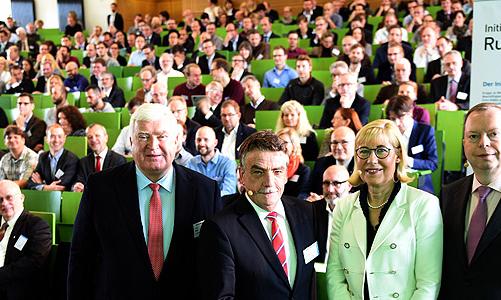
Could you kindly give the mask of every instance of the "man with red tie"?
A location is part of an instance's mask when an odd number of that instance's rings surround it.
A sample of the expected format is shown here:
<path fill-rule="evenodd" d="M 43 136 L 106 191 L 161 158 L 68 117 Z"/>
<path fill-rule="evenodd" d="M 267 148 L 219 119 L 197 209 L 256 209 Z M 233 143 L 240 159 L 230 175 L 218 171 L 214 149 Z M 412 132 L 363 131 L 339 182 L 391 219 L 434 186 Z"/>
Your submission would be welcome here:
<path fill-rule="evenodd" d="M 102 170 L 118 166 L 126 163 L 125 157 L 107 148 L 108 136 L 105 128 L 99 124 L 91 124 L 86 130 L 87 143 L 92 152 L 85 157 L 81 158 L 79 162 L 79 169 L 77 175 L 76 182 L 71 189 L 76 192 L 82 192 L 84 191 L 88 176 L 93 173 L 102 171 Z"/>
<path fill-rule="evenodd" d="M 70 255 L 68 282 L 68 299 L 198 299 L 194 281 L 196 277 L 196 250 L 201 224 L 221 208 L 220 193 L 216 182 L 198 173 L 177 165 L 173 162 L 179 141 L 177 132 L 172 130 L 176 125 L 176 121 L 169 108 L 159 104 L 142 104 L 132 116 L 130 124 L 132 132 L 132 155 L 135 161 L 110 169 L 104 170 L 89 176 L 75 223 Z"/>
<path fill-rule="evenodd" d="M 220 299 L 224 297 L 234 299 L 312 299 L 312 293 L 315 289 L 313 282 L 313 263 L 319 252 L 314 232 L 312 204 L 282 195 L 287 178 L 287 166 L 289 159 L 286 153 L 286 145 L 272 131 L 260 131 L 249 136 L 240 147 L 241 163 L 239 170 L 240 182 L 245 189 L 245 193 L 215 216 L 205 222 L 202 227 L 199 254 L 199 270 L 200 299 Z"/>
<path fill-rule="evenodd" d="M 499 205 L 501 194 L 501 106 L 493 103 L 482 103 L 473 107 L 466 116 L 463 143 L 465 156 L 473 170 L 474 174 L 461 179 L 443 188 L 441 197 L 444 229 L 444 247 L 442 279 L 440 299 L 501 299 L 501 225 L 501 209 Z"/>

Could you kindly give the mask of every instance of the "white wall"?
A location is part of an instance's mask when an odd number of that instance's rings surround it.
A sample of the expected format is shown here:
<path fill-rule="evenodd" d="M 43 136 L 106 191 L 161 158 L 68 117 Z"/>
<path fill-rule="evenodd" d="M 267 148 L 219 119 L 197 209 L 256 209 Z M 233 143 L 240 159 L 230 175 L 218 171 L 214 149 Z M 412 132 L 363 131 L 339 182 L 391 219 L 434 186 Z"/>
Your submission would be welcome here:
<path fill-rule="evenodd" d="M 7 17 L 11 16 L 12 12 L 11 3 L 11 1 L 0 1 L 0 20 L 1 20 L 5 21 Z"/>
<path fill-rule="evenodd" d="M 59 28 L 58 9 L 57 0 L 35 0 L 35 14 L 36 18 L 44 21 L 44 28 Z"/>
<path fill-rule="evenodd" d="M 111 11 L 110 6 L 111 3 L 116 2 L 113 0 L 84 0 L 83 2 L 85 18 L 86 20 L 85 24 L 85 28 L 90 32 L 92 32 L 92 28 L 97 25 L 101 26 L 105 32 L 107 28 L 107 24 L 106 20 L 107 16 Z"/>

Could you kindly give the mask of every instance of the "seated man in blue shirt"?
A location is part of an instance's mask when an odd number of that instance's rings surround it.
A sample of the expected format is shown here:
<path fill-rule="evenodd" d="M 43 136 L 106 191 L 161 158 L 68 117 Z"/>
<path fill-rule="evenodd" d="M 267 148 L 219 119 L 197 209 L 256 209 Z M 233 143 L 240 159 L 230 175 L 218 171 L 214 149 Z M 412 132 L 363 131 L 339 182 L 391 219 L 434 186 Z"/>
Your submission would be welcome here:
<path fill-rule="evenodd" d="M 70 62 L 66 64 L 65 69 L 67 73 L 68 77 L 64 80 L 64 86 L 68 88 L 70 92 L 84 92 L 86 88 L 89 84 L 88 80 L 82 75 L 78 73 L 78 65 L 74 62 Z"/>
<path fill-rule="evenodd" d="M 191 159 L 188 163 L 187 167 L 200 173 L 218 182 L 219 187 L 221 191 L 221 196 L 223 196 L 236 193 L 237 182 L 236 177 L 236 162 L 220 154 L 220 152 L 216 148 L 218 142 L 214 130 L 206 125 L 197 130 L 195 141 L 197 150 L 199 154 Z"/>
<path fill-rule="evenodd" d="M 281 88 L 285 88 L 289 82 L 289 81 L 298 77 L 297 72 L 289 67 L 286 63 L 287 56 L 286 49 L 282 46 L 276 46 L 273 50 L 273 58 L 275 65 L 275 67 L 265 73 L 263 81 L 263 87 Z"/>

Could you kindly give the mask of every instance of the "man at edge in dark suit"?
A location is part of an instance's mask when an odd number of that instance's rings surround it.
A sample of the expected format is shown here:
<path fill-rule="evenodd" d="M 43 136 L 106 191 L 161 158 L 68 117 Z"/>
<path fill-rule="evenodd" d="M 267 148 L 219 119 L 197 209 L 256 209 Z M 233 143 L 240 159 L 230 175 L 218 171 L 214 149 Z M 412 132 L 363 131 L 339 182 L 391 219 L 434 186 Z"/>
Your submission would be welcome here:
<path fill-rule="evenodd" d="M 260 131 L 247 138 L 241 146 L 241 164 L 239 168 L 240 180 L 246 191 L 238 200 L 234 201 L 215 216 L 205 222 L 202 227 L 199 254 L 199 269 L 200 299 L 219 299 L 223 297 L 241 299 L 311 299 L 315 286 L 313 282 L 313 261 L 318 255 L 318 245 L 315 239 L 312 207 L 310 203 L 287 197 L 282 195 L 287 178 L 287 166 L 289 158 L 285 153 L 285 144 L 272 131 Z"/>
<path fill-rule="evenodd" d="M 169 298 L 184 299 L 198 299 L 193 281 L 197 277 L 195 256 L 201 224 L 222 206 L 216 182 L 198 173 L 177 165 L 173 163 L 178 141 L 178 134 L 171 131 L 176 125 L 176 119 L 165 105 L 145 103 L 138 108 L 131 118 L 133 162 L 93 174 L 88 179 L 75 223 L 70 253 L 68 284 L 68 299 L 165 299 Z"/>
<path fill-rule="evenodd" d="M 500 137 L 501 111 L 501 106 L 491 103 L 481 103 L 471 108 L 466 117 L 463 142 L 465 156 L 473 170 L 473 174 L 443 187 L 441 195 L 441 201 L 444 229 L 444 245 L 443 266 L 440 299 L 501 299 L 501 258 L 499 254 L 501 250 L 501 210 L 499 206 L 501 195 L 501 163 L 500 159 L 501 145 Z"/>
<path fill-rule="evenodd" d="M 44 278 L 47 274 L 43 273 L 43 267 L 50 253 L 52 241 L 50 229 L 47 223 L 40 218 L 33 215 L 24 209 L 24 196 L 21 192 L 17 184 L 8 180 L 2 180 L 0 183 L 0 212 L 1 216 L 0 225 L 0 246 L 2 249 L 0 252 L 0 299 L 17 300 L 26 300 L 45 299 L 47 289 L 43 287 L 46 282 Z"/>

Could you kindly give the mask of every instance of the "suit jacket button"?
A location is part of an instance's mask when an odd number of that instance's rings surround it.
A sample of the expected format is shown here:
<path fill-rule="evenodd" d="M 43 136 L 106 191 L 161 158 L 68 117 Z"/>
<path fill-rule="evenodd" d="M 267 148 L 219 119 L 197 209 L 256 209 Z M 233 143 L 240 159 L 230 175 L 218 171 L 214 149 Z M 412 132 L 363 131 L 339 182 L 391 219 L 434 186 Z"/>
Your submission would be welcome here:
<path fill-rule="evenodd" d="M 346 249 L 350 248 L 350 244 L 348 243 L 344 243 L 344 246 Z"/>
<path fill-rule="evenodd" d="M 388 273 L 392 274 L 396 274 L 396 271 L 393 270 Z"/>
<path fill-rule="evenodd" d="M 345 274 L 349 274 L 349 273 L 348 269 L 344 268 L 344 272 Z"/>
<path fill-rule="evenodd" d="M 398 298 L 399 296 L 400 295 L 396 292 L 392 294 L 393 298 Z"/>
<path fill-rule="evenodd" d="M 393 249 L 394 249 L 398 246 L 394 243 L 392 243 L 391 245 L 390 243 L 390 248 Z"/>

